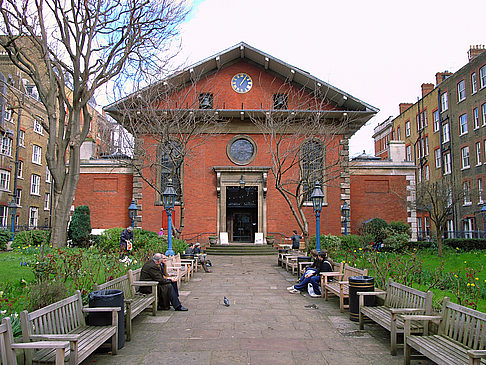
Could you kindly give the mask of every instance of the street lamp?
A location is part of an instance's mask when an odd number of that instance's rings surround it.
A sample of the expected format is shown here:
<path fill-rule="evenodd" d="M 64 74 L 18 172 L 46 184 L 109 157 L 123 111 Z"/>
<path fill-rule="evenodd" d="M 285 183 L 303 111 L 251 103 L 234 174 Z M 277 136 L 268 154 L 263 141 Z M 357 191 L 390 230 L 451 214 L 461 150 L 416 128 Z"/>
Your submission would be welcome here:
<path fill-rule="evenodd" d="M 169 178 L 167 186 L 163 193 L 163 201 L 164 205 L 168 218 L 168 226 L 167 230 L 168 234 L 168 248 L 164 255 L 169 256 L 174 256 L 175 254 L 172 248 L 172 236 L 171 232 L 172 228 L 171 226 L 172 224 L 171 220 L 172 210 L 174 207 L 177 194 L 173 187 L 172 180 Z"/>
<path fill-rule="evenodd" d="M 9 211 L 11 215 L 11 240 L 13 243 L 15 232 L 15 224 L 16 210 L 18 207 L 15 200 L 14 201 L 15 197 L 14 196 L 8 205 Z"/>
<path fill-rule="evenodd" d="M 321 249 L 320 244 L 320 211 L 321 213 L 324 197 L 324 195 L 320 186 L 319 181 L 316 181 L 313 191 L 310 197 L 311 200 L 313 204 L 313 209 L 316 215 L 316 249 L 319 253 Z"/>
<path fill-rule="evenodd" d="M 486 239 L 486 205 L 483 205 L 480 211 L 481 214 L 483 218 L 484 224 L 484 235 Z"/>
<path fill-rule="evenodd" d="M 347 224 L 350 214 L 350 208 L 346 201 L 345 201 L 342 206 L 341 211 L 342 215 L 344 218 L 344 235 L 347 236 Z"/>
<path fill-rule="evenodd" d="M 134 222 L 137 215 L 137 208 L 134 198 L 128 208 L 129 213 L 129 217 L 131 221 L 131 225 L 133 229 L 134 227 Z"/>

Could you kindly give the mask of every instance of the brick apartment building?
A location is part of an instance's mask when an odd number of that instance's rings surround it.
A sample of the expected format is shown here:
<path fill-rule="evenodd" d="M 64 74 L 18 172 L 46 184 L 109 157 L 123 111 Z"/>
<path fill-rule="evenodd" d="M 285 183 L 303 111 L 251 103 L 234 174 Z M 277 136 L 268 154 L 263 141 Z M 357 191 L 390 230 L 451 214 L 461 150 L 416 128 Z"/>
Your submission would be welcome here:
<path fill-rule="evenodd" d="M 0 229 L 10 230 L 12 215 L 15 215 L 15 230 L 42 227 L 50 227 L 52 208 L 52 178 L 48 168 L 45 156 L 48 136 L 39 121 L 47 119 L 44 107 L 39 100 L 35 85 L 12 64 L 6 53 L 0 51 L 0 135 L 1 139 L 0 160 Z M 113 123 L 109 122 L 103 115 L 95 110 L 93 105 L 88 107 L 94 117 L 88 137 L 82 148 L 83 153 L 85 158 L 96 157 L 113 152 L 109 142 Z"/>
<path fill-rule="evenodd" d="M 416 167 L 416 181 L 436 181 L 450 175 L 458 189 L 462 189 L 464 198 L 455 202 L 454 212 L 447 224 L 447 233 L 448 237 L 464 236 L 469 237 L 481 235 L 485 225 L 480 211 L 484 203 L 484 186 L 486 175 L 484 168 L 486 144 L 486 136 L 484 128 L 486 124 L 486 54 L 484 46 L 472 46 L 468 53 L 468 63 L 454 73 L 447 71 L 436 73 L 436 84 L 422 83 L 422 96 L 416 103 L 400 103 L 400 115 L 390 121 L 385 121 L 375 129 L 375 153 L 379 156 L 386 156 L 387 147 L 383 143 L 385 131 L 389 134 L 388 141 L 397 140 L 404 141 L 406 145 L 406 160 L 414 163 Z M 429 236 L 431 226 L 429 217 L 423 212 L 417 212 L 417 228 L 419 239 Z"/>

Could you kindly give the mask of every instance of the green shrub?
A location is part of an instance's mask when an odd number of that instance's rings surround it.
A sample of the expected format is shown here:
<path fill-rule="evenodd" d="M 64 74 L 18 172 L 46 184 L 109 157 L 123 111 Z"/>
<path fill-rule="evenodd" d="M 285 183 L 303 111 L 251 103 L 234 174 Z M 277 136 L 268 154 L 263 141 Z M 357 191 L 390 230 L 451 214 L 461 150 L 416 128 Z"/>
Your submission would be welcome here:
<path fill-rule="evenodd" d="M 90 241 L 91 227 L 90 215 L 90 211 L 88 206 L 85 205 L 76 207 L 72 216 L 68 231 L 68 239 L 72 240 L 72 245 L 80 247 L 87 247 Z"/>
<path fill-rule="evenodd" d="M 482 250 L 486 249 L 486 240 L 482 239 L 445 239 L 444 244 L 455 249 L 456 248 L 460 248 L 458 249 L 466 251 L 475 250 Z"/>
<path fill-rule="evenodd" d="M 11 232 L 8 231 L 3 229 L 0 229 L 0 250 L 5 250 L 8 242 L 10 241 L 11 237 Z"/>
<path fill-rule="evenodd" d="M 372 236 L 375 243 L 376 242 L 382 242 L 386 238 L 387 234 L 385 230 L 388 226 L 387 222 L 384 220 L 379 218 L 375 218 L 363 224 L 363 234 L 368 235 L 368 234 Z"/>
<path fill-rule="evenodd" d="M 329 234 L 330 235 L 320 235 L 320 242 L 321 250 L 328 250 L 326 251 L 336 250 L 340 248 L 341 246 L 341 242 L 340 237 Z M 309 238 L 309 246 L 307 249 L 308 254 L 311 250 L 316 248 L 316 236 L 314 235 Z"/>
<path fill-rule="evenodd" d="M 125 228 L 116 227 L 110 228 L 105 230 L 100 236 L 99 234 L 98 242 L 98 246 L 100 250 L 107 251 L 120 249 L 119 248 L 121 232 Z"/>
<path fill-rule="evenodd" d="M 407 244 L 409 242 L 409 238 L 410 238 L 408 234 L 404 232 L 400 233 L 394 233 L 388 234 L 388 235 L 383 241 L 384 246 L 384 250 L 390 251 L 395 251 L 403 249 Z"/>
<path fill-rule="evenodd" d="M 31 246 L 36 246 L 46 244 L 48 244 L 50 240 L 50 231 L 36 230 L 29 230 L 27 231 L 23 231 L 16 233 L 13 241 L 12 248 L 19 248 Z"/>
<path fill-rule="evenodd" d="M 363 246 L 363 244 L 362 237 L 358 235 L 353 235 L 349 234 L 351 235 L 341 236 L 339 237 L 341 242 L 341 247 L 344 249 L 357 249 Z"/>
<path fill-rule="evenodd" d="M 62 281 L 57 281 L 54 280 L 50 281 L 44 281 L 32 284 L 29 287 L 29 302 L 27 310 L 32 311 L 36 310 L 61 300 L 68 296 L 68 291 L 65 285 Z"/>
<path fill-rule="evenodd" d="M 404 233 L 408 235 L 410 238 L 411 234 L 411 227 L 407 224 L 401 221 L 394 221 L 389 224 L 389 228 L 394 232 L 397 233 Z"/>

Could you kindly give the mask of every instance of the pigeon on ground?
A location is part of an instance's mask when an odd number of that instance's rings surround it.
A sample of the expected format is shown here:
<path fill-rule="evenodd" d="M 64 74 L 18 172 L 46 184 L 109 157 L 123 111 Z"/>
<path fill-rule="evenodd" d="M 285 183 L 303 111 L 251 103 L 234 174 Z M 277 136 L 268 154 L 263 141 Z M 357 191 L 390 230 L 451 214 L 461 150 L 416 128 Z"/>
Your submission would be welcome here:
<path fill-rule="evenodd" d="M 230 306 L 230 304 L 229 300 L 225 297 L 224 296 L 224 301 L 223 301 L 225 306 L 228 307 Z"/>

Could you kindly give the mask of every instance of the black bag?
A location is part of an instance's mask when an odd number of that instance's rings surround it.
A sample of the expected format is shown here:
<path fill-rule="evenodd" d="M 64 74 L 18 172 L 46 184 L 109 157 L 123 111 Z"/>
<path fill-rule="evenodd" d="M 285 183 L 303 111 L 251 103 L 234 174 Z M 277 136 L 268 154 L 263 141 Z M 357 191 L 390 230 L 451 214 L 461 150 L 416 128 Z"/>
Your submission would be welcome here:
<path fill-rule="evenodd" d="M 206 259 L 206 264 L 208 267 L 212 267 L 212 264 L 210 260 L 208 259 Z"/>

